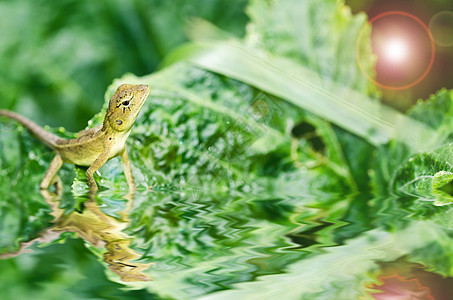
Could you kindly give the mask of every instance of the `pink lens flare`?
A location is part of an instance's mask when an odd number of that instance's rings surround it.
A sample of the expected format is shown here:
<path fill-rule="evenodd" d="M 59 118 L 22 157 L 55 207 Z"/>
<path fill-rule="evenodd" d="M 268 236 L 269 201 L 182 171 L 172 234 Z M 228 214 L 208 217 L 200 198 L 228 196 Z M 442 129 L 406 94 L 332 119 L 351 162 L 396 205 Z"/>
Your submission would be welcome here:
<path fill-rule="evenodd" d="M 402 90 L 410 88 L 421 82 L 427 75 L 431 69 L 435 58 L 435 47 L 433 38 L 427 26 L 417 17 L 409 13 L 402 11 L 389 11 L 378 15 L 371 19 L 362 29 L 359 34 L 356 45 L 357 62 L 362 72 L 367 78 L 370 81 L 374 84 L 384 89 L 395 90 Z M 426 67 L 423 71 L 421 75 L 411 82 L 407 84 L 390 85 L 378 81 L 370 76 L 361 63 L 360 50 L 360 45 L 363 36 L 367 28 L 368 28 L 375 22 L 389 16 L 401 16 L 409 18 L 413 21 L 420 25 L 426 34 L 429 40 L 430 52 L 429 61 Z M 384 44 L 379 59 L 386 59 L 389 63 L 401 65 L 404 62 L 409 61 L 409 57 L 411 54 L 411 48 L 409 42 L 405 41 L 404 37 L 400 36 L 392 37 L 382 44 Z"/>

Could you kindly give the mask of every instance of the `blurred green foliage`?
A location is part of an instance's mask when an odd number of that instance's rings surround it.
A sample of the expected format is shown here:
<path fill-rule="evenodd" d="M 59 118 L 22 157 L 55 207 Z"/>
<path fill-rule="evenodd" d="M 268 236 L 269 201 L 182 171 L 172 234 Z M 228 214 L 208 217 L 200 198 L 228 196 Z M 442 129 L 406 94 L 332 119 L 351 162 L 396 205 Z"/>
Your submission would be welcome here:
<path fill-rule="evenodd" d="M 17 1 L 0 1 L 0 81 L 2 85 L 0 92 L 0 107 L 19 111 L 43 125 L 62 126 L 72 131 L 77 131 L 86 126 L 86 121 L 101 108 L 105 88 L 116 78 L 127 72 L 139 75 L 149 74 L 156 69 L 164 56 L 176 46 L 186 41 L 184 25 L 192 18 L 200 17 L 208 20 L 237 36 L 243 35 L 247 18 L 244 11 L 247 0 L 177 0 L 173 1 L 151 0 L 120 0 L 104 1 L 74 0 L 53 1 L 49 0 L 19 0 Z"/>

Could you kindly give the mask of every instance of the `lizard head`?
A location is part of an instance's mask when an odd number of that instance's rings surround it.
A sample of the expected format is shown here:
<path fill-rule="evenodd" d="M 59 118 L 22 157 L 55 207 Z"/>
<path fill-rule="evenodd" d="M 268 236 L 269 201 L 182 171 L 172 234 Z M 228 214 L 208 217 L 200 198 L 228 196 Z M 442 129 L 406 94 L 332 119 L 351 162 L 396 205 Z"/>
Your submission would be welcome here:
<path fill-rule="evenodd" d="M 108 109 L 106 115 L 106 121 L 108 121 L 113 129 L 117 131 L 126 131 L 130 129 L 134 123 L 142 107 L 148 96 L 150 89 L 148 85 L 121 84 L 110 100 Z"/>

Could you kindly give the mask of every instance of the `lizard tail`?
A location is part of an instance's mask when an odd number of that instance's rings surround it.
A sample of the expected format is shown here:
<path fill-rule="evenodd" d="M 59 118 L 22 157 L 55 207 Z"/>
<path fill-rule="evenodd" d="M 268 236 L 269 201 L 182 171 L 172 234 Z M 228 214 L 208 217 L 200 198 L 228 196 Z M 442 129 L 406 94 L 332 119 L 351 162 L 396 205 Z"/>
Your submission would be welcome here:
<path fill-rule="evenodd" d="M 8 117 L 17 121 L 23 125 L 27 128 L 36 136 L 46 144 L 52 148 L 55 146 L 58 140 L 61 140 L 61 138 L 43 129 L 43 128 L 27 118 L 20 115 L 11 111 L 7 110 L 0 109 L 0 116 L 4 116 Z"/>

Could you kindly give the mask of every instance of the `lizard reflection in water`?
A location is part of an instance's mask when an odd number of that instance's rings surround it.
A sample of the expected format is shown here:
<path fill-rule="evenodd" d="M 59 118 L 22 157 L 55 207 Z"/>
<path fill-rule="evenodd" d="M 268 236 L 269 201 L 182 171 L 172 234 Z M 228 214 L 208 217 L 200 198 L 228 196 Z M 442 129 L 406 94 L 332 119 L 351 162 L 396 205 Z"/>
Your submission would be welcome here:
<path fill-rule="evenodd" d="M 14 119 L 26 127 L 43 142 L 56 151 L 56 154 L 45 174 L 40 186 L 42 190 L 48 189 L 51 185 L 58 182 L 56 174 L 64 162 L 73 163 L 77 165 L 89 167 L 86 172 L 87 179 L 92 195 L 96 192 L 98 188 L 93 176 L 94 172 L 102 166 L 110 159 L 120 155 L 122 159 L 124 173 L 130 190 L 134 192 L 135 188 L 131 167 L 126 148 L 126 140 L 137 117 L 140 110 L 147 98 L 150 90 L 148 85 L 121 84 L 110 100 L 104 120 L 103 125 L 90 129 L 79 132 L 78 138 L 72 139 L 64 139 L 47 131 L 32 121 L 22 116 L 7 110 L 0 110 L 0 115 Z"/>
<path fill-rule="evenodd" d="M 103 213 L 100 209 L 96 202 L 91 199 L 83 204 L 85 208 L 82 213 L 77 212 L 73 212 L 67 216 L 62 217 L 53 227 L 52 230 L 58 232 L 75 232 L 77 235 L 96 247 L 104 246 L 107 251 L 104 254 L 104 260 L 108 265 L 109 269 L 120 276 L 122 280 L 126 282 L 135 281 L 148 281 L 152 279 L 141 271 L 148 269 L 150 264 L 145 264 L 134 262 L 134 260 L 138 259 L 142 256 L 130 248 L 132 238 L 121 231 L 127 227 L 127 209 L 123 214 L 123 222 L 116 219 Z M 128 206 L 131 206 L 133 194 L 131 193 L 125 196 L 128 200 Z M 53 212 L 59 211 L 58 205 L 59 201 L 53 202 Z"/>
<path fill-rule="evenodd" d="M 64 210 L 59 207 L 61 195 L 53 193 L 47 190 L 43 190 L 40 192 L 52 209 L 51 215 L 54 217 L 53 226 L 42 232 L 38 238 L 22 244 L 20 250 L 14 253 L 4 255 L 0 255 L 0 258 L 7 258 L 19 255 L 19 254 L 33 251 L 28 248 L 36 242 L 40 244 L 44 243 L 48 243 L 59 238 L 60 234 L 64 232 L 73 232 L 97 248 L 105 247 L 104 260 L 108 265 L 109 269 L 120 276 L 122 281 L 126 282 L 141 281 L 148 281 L 153 280 L 146 274 L 142 272 L 152 264 L 144 264 L 133 261 L 141 257 L 141 255 L 130 248 L 132 237 L 129 236 L 122 232 L 127 226 L 129 220 L 128 215 L 132 205 L 134 193 L 131 192 L 123 197 L 128 201 L 126 207 L 120 214 L 121 220 L 114 218 L 103 213 L 93 198 L 84 202 L 84 208 L 82 212 L 75 211 L 65 216 Z"/>

